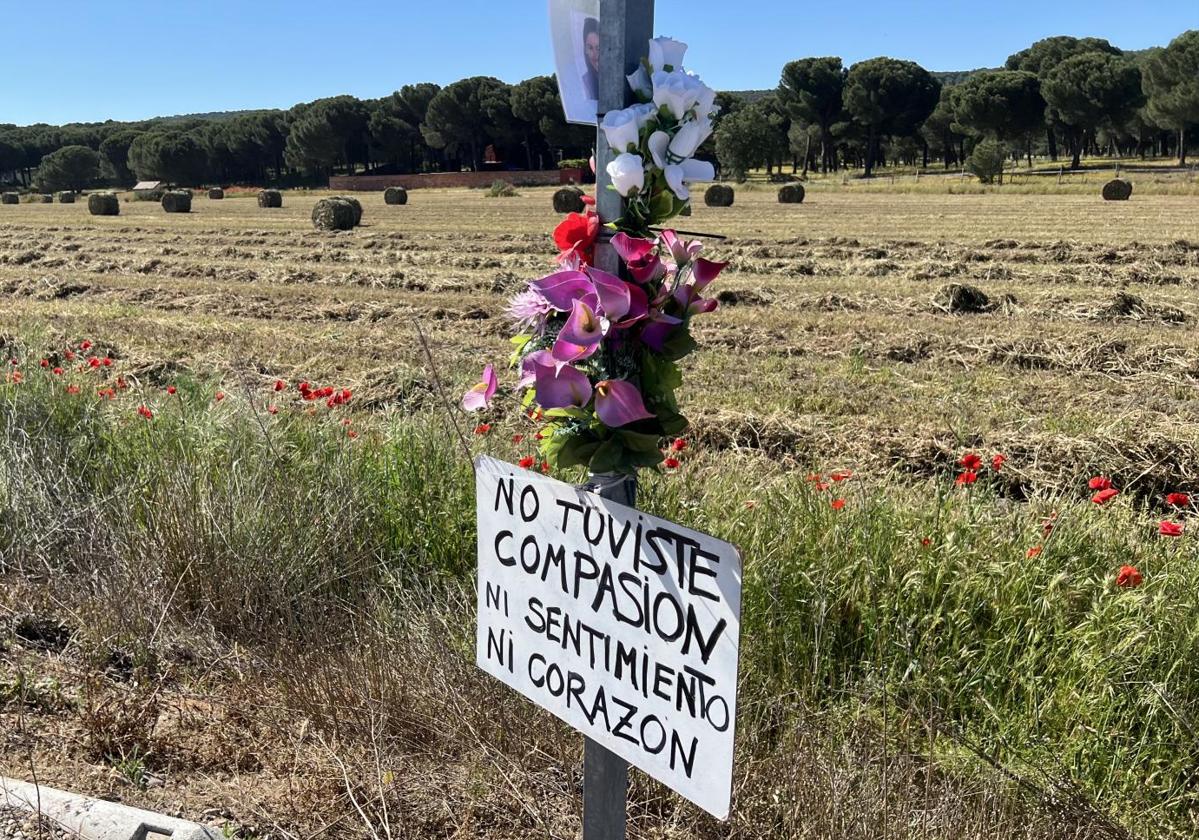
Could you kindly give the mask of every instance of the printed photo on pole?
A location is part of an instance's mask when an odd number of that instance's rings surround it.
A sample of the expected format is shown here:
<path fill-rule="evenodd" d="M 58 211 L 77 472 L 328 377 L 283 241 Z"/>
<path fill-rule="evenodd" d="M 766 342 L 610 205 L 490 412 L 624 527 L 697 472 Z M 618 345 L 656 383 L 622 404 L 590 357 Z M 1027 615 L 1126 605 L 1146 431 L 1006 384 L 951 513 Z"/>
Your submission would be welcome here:
<path fill-rule="evenodd" d="M 596 742 L 721 819 L 727 818 L 730 804 L 736 710 L 742 571 L 739 551 L 730 544 L 544 476 L 489 457 L 477 458 L 478 584 L 477 665 Z"/>
<path fill-rule="evenodd" d="M 558 84 L 566 120 L 572 123 L 595 125 L 597 121 L 600 47 L 599 12 L 599 0 L 550 0 L 550 25 Z"/>

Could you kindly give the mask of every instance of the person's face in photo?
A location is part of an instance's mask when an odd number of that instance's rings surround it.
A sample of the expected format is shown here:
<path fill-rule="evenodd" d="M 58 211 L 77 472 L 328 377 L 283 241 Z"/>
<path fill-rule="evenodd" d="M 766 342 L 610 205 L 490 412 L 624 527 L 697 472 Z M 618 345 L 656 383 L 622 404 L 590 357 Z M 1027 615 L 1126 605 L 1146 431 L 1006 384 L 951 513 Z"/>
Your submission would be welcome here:
<path fill-rule="evenodd" d="M 598 74 L 599 68 L 599 48 L 600 40 L 598 32 L 591 32 L 586 35 L 585 46 L 585 57 L 589 68 Z"/>

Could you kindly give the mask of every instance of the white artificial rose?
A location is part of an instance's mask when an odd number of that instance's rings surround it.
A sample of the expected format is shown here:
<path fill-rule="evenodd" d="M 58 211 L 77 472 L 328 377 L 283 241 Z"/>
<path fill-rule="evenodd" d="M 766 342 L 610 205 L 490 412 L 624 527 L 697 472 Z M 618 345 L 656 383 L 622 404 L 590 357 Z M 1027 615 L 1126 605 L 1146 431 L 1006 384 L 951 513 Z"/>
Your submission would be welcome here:
<path fill-rule="evenodd" d="M 700 119 L 685 121 L 669 145 L 669 158 L 673 163 L 692 157 L 698 148 L 712 134 L 712 124 L 711 119 L 705 116 Z"/>
<path fill-rule="evenodd" d="M 640 140 L 639 133 L 638 114 L 631 108 L 606 112 L 601 125 L 610 146 L 618 154 L 628 151 L 628 146 L 639 147 Z"/>
<path fill-rule="evenodd" d="M 651 77 L 654 90 L 653 98 L 654 104 L 660 108 L 664 107 L 672 113 L 676 120 L 681 120 L 688 111 L 697 104 L 701 95 L 706 88 L 701 82 L 682 71 L 665 72 L 657 70 Z"/>
<path fill-rule="evenodd" d="M 644 127 L 649 121 L 658 115 L 658 108 L 653 102 L 643 103 L 632 106 L 629 110 L 633 111 L 636 115 L 637 123 L 639 129 Z"/>
<path fill-rule="evenodd" d="M 660 169 L 664 169 L 668 164 L 668 153 L 671 140 L 670 135 L 663 131 L 656 131 L 650 135 L 647 143 L 654 165 Z"/>
<path fill-rule="evenodd" d="M 671 164 L 664 168 L 664 176 L 671 191 L 682 201 L 687 201 L 690 197 L 690 192 L 687 185 L 697 181 L 709 181 L 714 179 L 716 173 L 713 166 L 710 162 L 688 159 L 679 164 Z"/>
<path fill-rule="evenodd" d="M 649 62 L 655 70 L 674 70 L 682 67 L 687 48 L 687 44 L 665 37 L 654 38 L 649 43 Z"/>
<path fill-rule="evenodd" d="M 719 112 L 719 108 L 715 105 L 716 91 L 706 86 L 696 77 L 696 81 L 701 85 L 701 89 L 696 106 L 696 112 L 701 118 L 710 116 Z"/>
<path fill-rule="evenodd" d="M 633 190 L 640 191 L 644 186 L 644 164 L 642 159 L 639 155 L 628 153 L 622 153 L 607 165 L 606 170 L 616 191 L 623 197 L 628 197 Z"/>
<path fill-rule="evenodd" d="M 636 72 L 626 77 L 631 88 L 634 92 L 646 98 L 651 98 L 653 91 L 652 82 L 648 73 L 644 66 L 639 66 Z"/>

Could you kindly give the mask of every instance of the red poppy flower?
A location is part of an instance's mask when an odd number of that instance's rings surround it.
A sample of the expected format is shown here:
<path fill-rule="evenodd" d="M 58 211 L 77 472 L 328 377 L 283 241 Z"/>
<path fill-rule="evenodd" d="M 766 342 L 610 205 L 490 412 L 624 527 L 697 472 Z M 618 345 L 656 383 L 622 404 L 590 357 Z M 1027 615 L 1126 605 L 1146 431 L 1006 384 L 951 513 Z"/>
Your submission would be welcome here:
<path fill-rule="evenodd" d="M 347 429 L 347 435 L 349 439 L 353 440 L 358 438 L 358 432 L 352 429 Z"/>
<path fill-rule="evenodd" d="M 219 402 L 224 400 L 226 395 L 223 391 L 217 391 L 214 397 L 215 401 Z"/>
<path fill-rule="evenodd" d="M 76 354 L 69 350 L 65 352 L 65 357 L 67 361 L 72 361 L 76 358 Z"/>
<path fill-rule="evenodd" d="M 821 482 L 822 478 L 820 474 L 811 473 L 806 476 L 805 480 L 810 483 L 817 483 Z"/>
<path fill-rule="evenodd" d="M 1135 566 L 1127 565 L 1123 565 L 1119 570 L 1116 577 L 1116 585 L 1122 588 L 1135 588 L 1141 585 L 1143 581 L 1143 576 Z"/>
<path fill-rule="evenodd" d="M 111 367 L 113 363 L 112 359 L 108 357 L 104 357 L 102 361 L 103 366 L 107 367 Z"/>
<path fill-rule="evenodd" d="M 174 395 L 177 393 L 177 389 L 175 385 L 171 385 L 166 388 L 167 395 Z"/>
<path fill-rule="evenodd" d="M 128 388 L 127 383 L 122 377 L 118 377 L 116 381 L 117 387 L 122 390 Z"/>
<path fill-rule="evenodd" d="M 853 473 L 847 470 L 833 472 L 830 477 L 833 482 L 842 482 L 852 477 Z"/>
<path fill-rule="evenodd" d="M 1101 491 L 1109 489 L 1112 487 L 1112 482 L 1110 478 L 1106 476 L 1095 476 L 1090 479 L 1088 483 L 1089 490 L 1097 491 Z"/>
<path fill-rule="evenodd" d="M 474 434 L 482 436 L 488 434 L 491 430 L 491 425 L 487 423 L 483 423 L 476 426 L 474 430 Z"/>
<path fill-rule="evenodd" d="M 268 413 L 272 415 L 277 415 L 278 411 L 277 405 L 272 404 L 267 407 Z"/>
<path fill-rule="evenodd" d="M 521 468 L 527 469 L 531 468 L 535 464 L 536 460 L 533 456 L 527 456 L 520 459 L 518 463 Z"/>
<path fill-rule="evenodd" d="M 147 406 L 142 405 L 137 409 L 137 413 L 143 417 L 148 420 L 152 420 L 153 414 L 151 410 Z"/>
<path fill-rule="evenodd" d="M 839 511 L 845 507 L 846 503 L 845 499 L 841 498 L 833 499 L 830 504 L 833 509 Z"/>
<path fill-rule="evenodd" d="M 540 469 L 543 474 L 548 474 L 550 471 L 550 466 L 548 461 L 542 461 L 541 466 L 540 464 Z"/>
<path fill-rule="evenodd" d="M 1103 505 L 1110 501 L 1118 495 L 1118 491 L 1114 488 L 1108 487 L 1094 494 L 1092 498 L 1092 502 L 1097 505 Z"/>
<path fill-rule="evenodd" d="M 1039 546 L 1030 547 L 1026 553 L 1026 558 L 1031 559 L 1035 558 L 1041 554 L 1043 550 L 1043 547 L 1038 545 Z"/>
<path fill-rule="evenodd" d="M 1001 470 L 1007 459 L 1005 455 L 1001 454 L 997 454 L 992 457 L 991 465 L 992 469 L 997 472 Z"/>
<path fill-rule="evenodd" d="M 325 401 L 328 408 L 334 408 L 337 404 L 337 400 L 332 398 Z"/>
<path fill-rule="evenodd" d="M 1162 521 L 1159 525 L 1159 535 L 1167 537 L 1181 537 L 1184 529 L 1182 524 L 1169 521 Z"/>
<path fill-rule="evenodd" d="M 41 368 L 48 368 L 49 366 L 49 360 L 47 359 L 42 359 L 39 363 Z"/>
<path fill-rule="evenodd" d="M 90 357 L 87 361 L 89 367 L 94 368 L 98 368 L 101 364 L 100 358 L 94 357 Z"/>
<path fill-rule="evenodd" d="M 1043 534 L 1047 537 L 1051 535 L 1056 526 L 1056 522 L 1058 514 L 1054 512 L 1054 514 L 1042 521 L 1042 528 Z"/>
<path fill-rule="evenodd" d="M 929 547 L 932 543 L 931 538 L 925 537 L 920 540 L 921 546 L 925 548 Z"/>
<path fill-rule="evenodd" d="M 677 469 L 680 465 L 681 462 L 676 458 L 672 457 L 668 457 L 664 459 L 664 466 L 669 469 Z"/>
<path fill-rule="evenodd" d="M 682 452 L 688 448 L 688 443 L 685 439 L 677 438 L 671 444 L 671 449 L 676 452 Z"/>
<path fill-rule="evenodd" d="M 311 387 L 309 382 L 305 381 L 301 381 L 297 387 L 302 392 L 309 391 Z"/>
<path fill-rule="evenodd" d="M 976 472 L 982 465 L 982 458 L 975 453 L 968 451 L 959 461 L 959 465 L 963 467 L 966 472 Z"/>
<path fill-rule="evenodd" d="M 1190 507 L 1190 499 L 1188 494 L 1179 492 L 1173 492 L 1165 496 L 1165 501 L 1167 505 L 1175 507 Z"/>
<path fill-rule="evenodd" d="M 821 481 L 817 481 L 813 486 L 816 491 L 821 492 L 826 491 L 830 487 L 829 483 Z"/>
<path fill-rule="evenodd" d="M 84 340 L 80 345 L 80 349 L 85 350 L 85 351 L 89 349 L 93 346 L 91 340 Z"/>
<path fill-rule="evenodd" d="M 274 391 L 279 392 L 285 390 L 286 384 L 282 379 L 277 379 L 274 384 Z"/>
<path fill-rule="evenodd" d="M 593 213 L 582 214 L 572 213 L 567 215 L 554 231 L 553 236 L 556 245 L 564 255 L 573 252 L 585 264 L 590 265 L 593 261 L 594 244 L 598 236 L 600 224 L 599 217 Z"/>
<path fill-rule="evenodd" d="M 80 393 L 80 387 L 77 385 L 71 384 L 66 387 L 67 394 L 76 395 Z"/>
<path fill-rule="evenodd" d="M 59 367 L 55 367 L 52 371 L 53 375 L 62 376 L 64 372 L 63 368 Z"/>
<path fill-rule="evenodd" d="M 514 434 L 512 437 L 512 444 L 520 444 L 524 439 L 524 434 Z"/>
<path fill-rule="evenodd" d="M 957 486 L 973 485 L 977 480 L 977 473 L 971 470 L 967 470 L 956 477 L 955 482 Z"/>

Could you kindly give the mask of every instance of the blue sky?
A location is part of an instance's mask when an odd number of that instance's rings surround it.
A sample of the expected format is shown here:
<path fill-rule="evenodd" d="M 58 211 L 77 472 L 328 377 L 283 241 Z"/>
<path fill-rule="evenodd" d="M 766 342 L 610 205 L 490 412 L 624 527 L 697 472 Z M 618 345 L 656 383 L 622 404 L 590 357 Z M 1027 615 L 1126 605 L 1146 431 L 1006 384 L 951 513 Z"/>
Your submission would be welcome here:
<path fill-rule="evenodd" d="M 447 83 L 469 75 L 494 75 L 511 82 L 552 71 L 546 0 L 459 0 L 451 2 L 357 0 L 343 5 L 311 0 L 43 0 L 39 3 L 0 3 L 4 31 L 20 35 L 5 38 L 0 54 L 0 123 L 130 120 L 160 115 L 272 107 L 343 93 L 376 98 L 412 81 Z M 773 88 L 785 61 L 809 55 L 841 55 L 848 63 L 882 54 L 914 60 L 935 71 L 1000 65 L 1007 55 L 1042 37 L 1058 34 L 1104 36 L 1125 50 L 1163 44 L 1187 28 L 1199 28 L 1197 0 L 1151 0 L 1138 4 L 1105 0 L 1068 0 L 987 2 L 882 0 L 804 3 L 790 0 L 656 0 L 657 31 L 691 43 L 688 64 L 717 89 Z"/>

